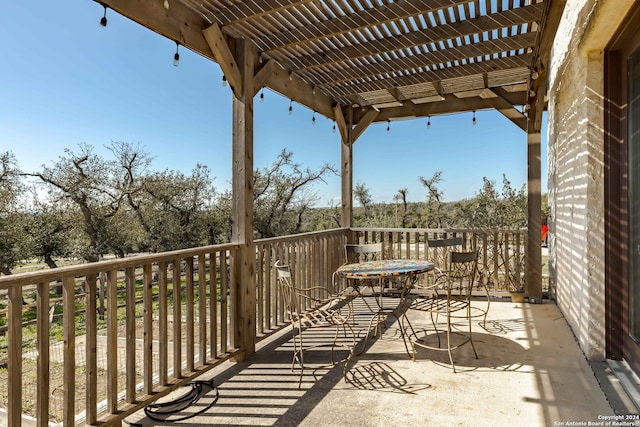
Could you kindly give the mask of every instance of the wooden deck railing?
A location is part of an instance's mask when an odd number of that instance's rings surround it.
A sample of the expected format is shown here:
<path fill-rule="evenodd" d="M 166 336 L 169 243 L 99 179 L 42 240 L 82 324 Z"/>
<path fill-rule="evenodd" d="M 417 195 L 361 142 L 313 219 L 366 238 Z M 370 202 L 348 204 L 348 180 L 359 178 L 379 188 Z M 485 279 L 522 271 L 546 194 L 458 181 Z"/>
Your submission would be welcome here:
<path fill-rule="evenodd" d="M 231 264 L 237 245 L 227 244 L 66 267 L 50 270 L 0 277 L 0 407 L 5 408 L 6 423 L 11 426 L 22 425 L 23 417 L 36 418 L 36 425 L 44 426 L 51 422 L 97 424 L 114 424 L 225 360 L 243 354 L 234 341 L 237 313 L 233 305 L 234 295 Z M 256 336 L 258 341 L 282 327 L 286 321 L 272 266 L 278 258 L 291 265 L 297 282 L 332 285 L 332 274 L 343 261 L 346 241 L 384 242 L 385 257 L 412 257 L 438 259 L 425 245 L 426 238 L 462 235 L 468 247 L 479 249 L 483 255 L 482 263 L 487 280 L 493 280 L 497 292 L 521 280 L 520 258 L 524 253 L 526 231 L 488 231 L 367 228 L 363 229 L 339 229 L 256 241 Z"/>
<path fill-rule="evenodd" d="M 492 230 L 454 229 L 398 229 L 376 228 L 353 228 L 354 242 L 367 243 L 383 242 L 383 253 L 385 258 L 411 258 L 428 259 L 434 261 L 437 267 L 444 269 L 446 261 L 442 249 L 429 249 L 426 243 L 428 239 L 440 239 L 454 237 L 463 237 L 463 250 L 480 250 L 480 255 L 478 268 L 482 280 L 488 283 L 490 289 L 496 295 L 506 294 L 511 291 L 522 289 L 524 285 L 525 252 L 527 232 L 525 229 L 517 230 L 496 229 Z"/>

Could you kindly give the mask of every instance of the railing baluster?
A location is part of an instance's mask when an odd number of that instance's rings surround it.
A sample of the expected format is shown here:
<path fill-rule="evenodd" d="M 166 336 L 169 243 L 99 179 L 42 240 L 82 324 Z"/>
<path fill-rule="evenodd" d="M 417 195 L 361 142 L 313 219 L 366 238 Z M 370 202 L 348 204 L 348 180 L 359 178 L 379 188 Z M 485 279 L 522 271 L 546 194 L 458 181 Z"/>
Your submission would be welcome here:
<path fill-rule="evenodd" d="M 63 284 L 63 331 L 64 341 L 63 350 L 64 364 L 63 382 L 64 386 L 63 401 L 63 424 L 71 426 L 75 424 L 75 387 L 76 383 L 75 378 L 76 365 L 75 356 L 75 277 L 65 277 Z"/>
<path fill-rule="evenodd" d="M 263 274 L 264 280 L 263 286 L 264 286 L 265 309 L 266 323 L 267 328 L 270 329 L 274 326 L 273 320 L 275 311 L 272 311 L 272 305 L 275 301 L 274 297 L 278 295 L 273 295 L 273 291 L 276 287 L 272 287 L 271 274 L 272 259 L 271 258 L 271 245 L 267 246 L 267 249 L 263 244 L 264 261 L 263 266 L 265 273 Z"/>
<path fill-rule="evenodd" d="M 217 358 L 218 352 L 217 348 L 218 338 L 218 323 L 217 319 L 218 305 L 218 295 L 217 291 L 218 285 L 218 267 L 221 263 L 221 257 L 219 262 L 217 261 L 218 257 L 213 252 L 209 254 L 210 268 L 210 281 L 209 285 L 210 291 L 210 302 L 209 306 L 210 314 L 210 358 L 213 360 Z"/>
<path fill-rule="evenodd" d="M 173 267 L 172 282 L 173 308 L 172 312 L 173 350 L 173 378 L 182 378 L 182 344 L 181 340 L 182 332 L 181 290 L 181 262 L 179 258 L 174 258 L 172 265 Z"/>
<path fill-rule="evenodd" d="M 499 268 L 500 264 L 499 260 L 500 256 L 499 249 L 498 233 L 494 232 L 492 235 L 493 257 L 493 263 L 494 265 L 493 269 L 494 283 L 499 286 L 500 282 L 499 281 Z"/>
<path fill-rule="evenodd" d="M 228 318 L 227 305 L 228 274 L 227 273 L 227 251 L 220 251 L 220 282 L 219 286 L 220 292 L 220 353 L 226 353 L 228 349 L 228 345 L 227 318 Z"/>
<path fill-rule="evenodd" d="M 8 292 L 9 305 L 8 320 L 9 325 L 8 332 L 8 424 L 10 427 L 22 425 L 22 392 L 23 390 L 22 377 L 22 304 L 23 300 L 22 287 L 15 286 L 10 288 Z"/>
<path fill-rule="evenodd" d="M 113 414 L 117 409 L 118 380 L 117 363 L 118 356 L 117 345 L 117 309 L 117 270 L 110 270 L 107 274 L 107 356 L 106 364 L 107 366 L 107 411 Z"/>
<path fill-rule="evenodd" d="M 194 312 L 195 305 L 194 292 L 194 275 L 193 258 L 189 257 L 185 259 L 186 265 L 186 305 L 185 309 L 186 323 L 186 370 L 189 372 L 194 372 L 194 352 L 195 332 L 194 323 L 195 319 Z"/>
<path fill-rule="evenodd" d="M 50 365 L 50 340 L 49 335 L 50 331 L 49 316 L 49 305 L 50 301 L 49 290 L 49 282 L 39 282 L 37 289 L 37 345 L 38 349 L 37 364 L 37 400 L 36 417 L 39 427 L 44 427 L 48 426 L 49 412 L 50 378 L 49 379 Z"/>
<path fill-rule="evenodd" d="M 516 285 L 512 278 L 510 270 L 510 260 L 509 241 L 507 233 L 501 233 L 502 235 L 503 249 L 502 247 L 503 253 L 503 258 L 504 262 L 503 262 L 505 282 L 507 285 L 507 290 L 512 290 L 511 287 L 515 287 Z"/>
<path fill-rule="evenodd" d="M 158 329 L 159 357 L 159 384 L 164 385 L 168 383 L 168 290 L 167 263 L 163 261 L 159 265 L 158 300 L 158 318 L 159 316 Z"/>
<path fill-rule="evenodd" d="M 256 245 L 256 260 L 257 268 L 255 273 L 256 275 L 257 299 L 256 316 L 256 325 L 258 334 L 263 334 L 265 330 L 265 311 L 264 302 L 265 298 L 264 289 L 264 255 L 261 245 Z"/>
<path fill-rule="evenodd" d="M 86 289 L 85 302 L 86 312 L 85 310 L 86 331 L 86 369 L 85 373 L 86 389 L 86 406 L 85 410 L 87 424 L 95 424 L 97 417 L 97 317 L 97 306 L 96 302 L 97 296 L 97 278 L 96 274 L 90 274 L 85 277 Z"/>
<path fill-rule="evenodd" d="M 199 343 L 199 365 L 202 366 L 207 363 L 206 350 L 207 352 L 207 314 L 206 305 L 207 301 L 206 294 L 206 255 L 201 253 L 198 257 L 198 301 L 199 307 L 198 311 Z"/>
<path fill-rule="evenodd" d="M 153 390 L 153 325 L 152 318 L 153 310 L 152 287 L 153 277 L 152 268 L 152 264 L 146 263 L 143 267 L 143 304 L 144 308 L 143 321 L 144 326 L 143 345 L 143 373 L 144 393 L 150 395 Z"/>
<path fill-rule="evenodd" d="M 126 372 L 125 401 L 132 404 L 135 400 L 136 372 L 136 336 L 135 332 L 136 326 L 136 312 L 135 314 L 136 305 L 135 272 L 134 267 L 129 267 L 125 269 L 125 293 L 126 297 L 125 304 L 125 317 L 126 355 Z"/>

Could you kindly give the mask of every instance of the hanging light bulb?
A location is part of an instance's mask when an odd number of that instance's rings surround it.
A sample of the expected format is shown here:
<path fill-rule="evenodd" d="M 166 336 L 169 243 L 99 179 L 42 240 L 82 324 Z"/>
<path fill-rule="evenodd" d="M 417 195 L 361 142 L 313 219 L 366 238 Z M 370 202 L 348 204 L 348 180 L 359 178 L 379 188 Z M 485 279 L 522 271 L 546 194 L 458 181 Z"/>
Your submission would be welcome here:
<path fill-rule="evenodd" d="M 389 131 L 390 131 L 390 120 L 388 119 L 387 121 L 388 125 L 386 130 Z"/>
<path fill-rule="evenodd" d="M 430 129 L 431 124 L 430 120 L 430 116 L 428 116 L 427 127 L 427 129 Z"/>
<path fill-rule="evenodd" d="M 222 86 L 225 87 L 227 86 L 227 80 L 225 75 L 223 75 L 222 78 Z"/>
<path fill-rule="evenodd" d="M 169 2 L 168 0 L 164 0 L 164 1 L 163 5 L 165 10 L 169 10 L 170 4 L 169 6 Z"/>
<path fill-rule="evenodd" d="M 100 20 L 100 26 L 105 27 L 107 26 L 107 20 L 106 16 L 107 10 L 107 6 L 103 4 L 104 10 L 104 14 L 102 18 Z"/>
<path fill-rule="evenodd" d="M 316 124 L 316 120 L 315 116 L 316 112 L 314 110 L 312 117 L 312 125 L 315 125 Z"/>
<path fill-rule="evenodd" d="M 472 123 L 475 127 L 476 124 L 476 121 L 475 110 L 473 110 L 473 116 Z"/>
<path fill-rule="evenodd" d="M 336 133 L 336 123 L 334 120 L 333 124 L 332 133 Z"/>
<path fill-rule="evenodd" d="M 293 112 L 292 106 L 292 102 L 293 102 L 291 98 L 290 103 L 288 110 L 288 115 L 292 115 L 292 110 Z"/>
<path fill-rule="evenodd" d="M 533 80 L 537 80 L 539 77 L 538 67 L 534 67 L 531 75 L 531 79 Z"/>
<path fill-rule="evenodd" d="M 178 52 L 179 44 L 180 43 L 176 42 L 176 51 L 174 55 L 173 65 L 176 66 L 180 65 L 179 64 L 179 54 Z"/>
<path fill-rule="evenodd" d="M 264 87 L 261 91 L 259 98 L 259 102 L 262 103 L 264 102 Z"/>

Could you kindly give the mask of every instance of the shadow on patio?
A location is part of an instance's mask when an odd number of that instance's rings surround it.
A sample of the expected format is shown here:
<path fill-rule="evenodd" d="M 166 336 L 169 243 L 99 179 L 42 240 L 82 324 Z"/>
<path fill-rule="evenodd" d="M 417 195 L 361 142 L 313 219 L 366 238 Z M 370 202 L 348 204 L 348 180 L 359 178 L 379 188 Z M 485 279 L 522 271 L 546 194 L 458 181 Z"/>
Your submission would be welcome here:
<path fill-rule="evenodd" d="M 301 390 L 297 389 L 298 371 L 290 372 L 292 341 L 289 327 L 262 344 L 253 357 L 242 363 L 226 363 L 200 379 L 214 378 L 219 392 L 219 400 L 201 415 L 167 425 L 363 426 L 404 425 L 561 425 L 556 423 L 600 421 L 602 416 L 610 416 L 614 413 L 564 319 L 554 303 L 517 304 L 496 300 L 491 306 L 485 329 L 479 322 L 474 322 L 474 339 L 480 359 L 475 359 L 471 347 L 466 345 L 454 352 L 454 360 L 459 372 L 454 374 L 449 366 L 447 353 L 418 348 L 417 362 L 411 361 L 406 352 L 396 318 L 388 317 L 382 336 L 369 338 L 365 352 L 351 360 L 345 382 L 342 376 L 342 364 L 316 372 L 317 382 L 311 370 L 305 372 Z M 409 309 L 410 320 L 416 329 L 430 326 L 430 321 L 424 314 Z M 146 426 L 163 424 L 149 419 L 141 411 L 128 418 L 128 422 Z M 319 364 L 328 361 L 328 353 L 324 350 L 308 352 L 308 362 Z M 356 321 L 361 328 L 360 341 L 362 346 L 369 315 L 357 309 Z M 197 411 L 212 400 L 213 392 L 188 410 Z M 171 396 L 183 395 L 187 389 L 183 388 Z"/>

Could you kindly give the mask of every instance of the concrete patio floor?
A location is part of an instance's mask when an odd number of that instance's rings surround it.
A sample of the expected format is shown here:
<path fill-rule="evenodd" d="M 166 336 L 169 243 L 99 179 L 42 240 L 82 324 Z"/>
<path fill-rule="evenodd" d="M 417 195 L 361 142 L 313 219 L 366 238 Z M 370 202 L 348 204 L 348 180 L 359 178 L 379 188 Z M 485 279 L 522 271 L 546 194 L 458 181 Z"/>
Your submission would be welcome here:
<path fill-rule="evenodd" d="M 305 372 L 301 389 L 298 389 L 299 370 L 291 371 L 291 332 L 290 327 L 262 342 L 254 356 L 242 363 L 227 362 L 199 379 L 213 378 L 220 394 L 217 402 L 203 413 L 182 421 L 166 423 L 151 420 L 141 411 L 127 418 L 127 422 L 139 425 L 276 426 L 533 426 L 587 425 L 609 420 L 617 413 L 634 412 L 628 402 L 616 397 L 612 400 L 610 392 L 619 390 L 603 364 L 589 364 L 580 350 L 564 318 L 554 303 L 533 304 L 492 301 L 486 328 L 476 319 L 473 324 L 475 345 L 480 358 L 475 359 L 471 346 L 465 345 L 453 353 L 458 373 L 453 373 L 446 353 L 419 348 L 415 363 L 407 355 L 396 317 L 389 316 L 381 337 L 369 337 L 366 350 L 349 363 L 345 381 L 342 364 L 318 370 L 315 379 L 311 370 Z M 408 315 L 415 329 L 429 328 L 430 320 L 424 313 L 408 309 Z M 360 305 L 356 317 L 361 347 L 370 315 Z M 324 349 L 307 353 L 307 362 L 321 364 L 328 360 L 329 353 Z M 186 411 L 197 411 L 213 400 L 215 393 L 211 392 Z M 329 335 L 316 335 L 308 339 L 330 339 Z M 188 388 L 183 388 L 168 398 L 183 395 Z"/>

